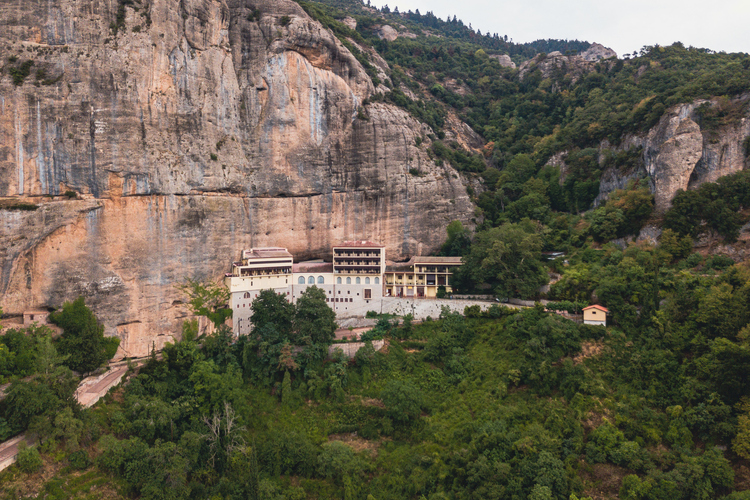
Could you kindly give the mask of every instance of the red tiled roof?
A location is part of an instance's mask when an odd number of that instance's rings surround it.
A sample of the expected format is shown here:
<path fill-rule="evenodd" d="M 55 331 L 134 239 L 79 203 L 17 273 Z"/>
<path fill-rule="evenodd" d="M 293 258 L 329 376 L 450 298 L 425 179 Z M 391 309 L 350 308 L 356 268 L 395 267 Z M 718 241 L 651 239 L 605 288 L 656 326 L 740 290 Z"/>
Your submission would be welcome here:
<path fill-rule="evenodd" d="M 600 305 L 596 304 L 595 305 L 591 305 L 584 308 L 583 307 L 583 311 L 585 311 L 589 309 L 595 308 L 604 312 L 607 313 L 609 312 L 608 309 Z"/>
<path fill-rule="evenodd" d="M 366 240 L 358 240 L 356 241 L 345 241 L 340 244 L 336 245 L 335 244 L 335 248 L 346 247 L 369 247 L 384 248 L 384 245 L 370 241 Z"/>

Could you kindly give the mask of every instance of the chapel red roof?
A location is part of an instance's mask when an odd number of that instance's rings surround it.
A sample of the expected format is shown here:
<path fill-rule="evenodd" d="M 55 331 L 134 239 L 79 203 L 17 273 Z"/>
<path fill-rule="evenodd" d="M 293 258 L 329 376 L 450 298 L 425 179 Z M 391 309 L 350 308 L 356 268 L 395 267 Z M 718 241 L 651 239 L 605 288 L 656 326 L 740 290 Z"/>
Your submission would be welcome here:
<path fill-rule="evenodd" d="M 588 306 L 584 308 L 583 307 L 583 311 L 594 308 L 602 311 L 606 313 L 610 312 L 608 310 L 608 309 L 600 305 L 596 304 Z"/>

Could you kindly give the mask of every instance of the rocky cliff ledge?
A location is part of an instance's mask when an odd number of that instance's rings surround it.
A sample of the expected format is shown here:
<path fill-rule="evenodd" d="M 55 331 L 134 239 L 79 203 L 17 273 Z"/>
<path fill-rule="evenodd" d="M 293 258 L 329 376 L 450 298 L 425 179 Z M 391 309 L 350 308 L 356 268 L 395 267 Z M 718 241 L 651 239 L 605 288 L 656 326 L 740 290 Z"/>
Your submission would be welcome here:
<path fill-rule="evenodd" d="M 140 355 L 170 339 L 187 313 L 174 286 L 186 278 L 217 279 L 245 246 L 285 245 L 299 258 L 319 256 L 341 239 L 364 238 L 382 241 L 393 258 L 433 250 L 444 237 L 444 227 L 453 219 L 468 221 L 473 210 L 462 179 L 450 166 L 437 167 L 426 154 L 427 142 L 415 145 L 430 130 L 400 109 L 382 104 L 361 105 L 375 90 L 364 69 L 331 33 L 309 18 L 296 3 L 285 0 L 110 0 L 29 2 L 25 0 L 7 0 L 0 4 L 0 59 L 7 65 L 0 78 L 0 196 L 41 206 L 30 212 L 0 210 L 2 253 L 0 307 L 12 314 L 31 307 L 56 306 L 82 293 L 104 321 L 107 333 L 122 337 L 122 355 Z M 77 201 L 58 196 L 71 191 L 79 194 Z"/>
<path fill-rule="evenodd" d="M 737 172 L 750 167 L 750 157 L 747 153 L 745 143 L 750 133 L 750 96 L 743 96 L 729 103 L 722 104 L 745 110 L 744 114 L 729 122 L 713 127 L 700 127 L 701 119 L 699 112 L 701 106 L 711 108 L 722 105 L 719 99 L 697 101 L 676 106 L 667 110 L 657 125 L 646 134 L 628 136 L 617 149 L 624 150 L 640 147 L 642 164 L 639 168 L 623 173 L 616 168 L 609 168 L 603 172 L 598 203 L 606 199 L 611 191 L 624 188 L 630 179 L 647 177 L 655 197 L 655 208 L 658 213 L 664 213 L 669 207 L 678 190 L 695 188 L 706 182 L 713 182 L 722 176 Z M 607 148 L 609 144 L 603 144 L 601 148 Z"/>

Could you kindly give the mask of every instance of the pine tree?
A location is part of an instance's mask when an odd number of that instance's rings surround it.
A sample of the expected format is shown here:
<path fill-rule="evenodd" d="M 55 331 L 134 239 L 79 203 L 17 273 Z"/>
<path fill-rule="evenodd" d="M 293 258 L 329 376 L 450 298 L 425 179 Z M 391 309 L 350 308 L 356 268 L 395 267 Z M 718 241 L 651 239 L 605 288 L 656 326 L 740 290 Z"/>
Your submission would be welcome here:
<path fill-rule="evenodd" d="M 283 406 L 288 406 L 291 400 L 291 394 L 292 390 L 291 385 L 291 377 L 289 372 L 290 371 L 286 370 L 284 376 L 282 383 L 282 393 L 281 397 Z"/>

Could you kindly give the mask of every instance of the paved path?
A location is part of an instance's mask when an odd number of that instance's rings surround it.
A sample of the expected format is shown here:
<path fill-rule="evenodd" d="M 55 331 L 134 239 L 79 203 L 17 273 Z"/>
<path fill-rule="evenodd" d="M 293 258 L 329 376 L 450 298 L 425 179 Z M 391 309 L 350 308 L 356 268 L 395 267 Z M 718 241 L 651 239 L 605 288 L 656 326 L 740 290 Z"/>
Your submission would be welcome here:
<path fill-rule="evenodd" d="M 111 369 L 102 375 L 85 379 L 80 384 L 75 394 L 79 404 L 85 407 L 91 407 L 113 387 L 119 383 L 129 368 L 125 365 Z"/>
<path fill-rule="evenodd" d="M 111 367 L 108 371 L 101 375 L 85 378 L 79 385 L 75 393 L 77 401 L 84 407 L 91 407 L 113 387 L 121 381 L 128 369 L 127 364 L 119 364 Z M 15 462 L 19 443 L 25 439 L 30 446 L 35 440 L 23 434 L 21 434 L 0 444 L 0 471 L 5 469 Z"/>
<path fill-rule="evenodd" d="M 27 438 L 25 434 L 20 435 L 15 437 L 0 444 L 0 471 L 5 469 L 16 461 L 16 457 L 18 452 L 18 446 L 23 439 L 29 444 L 34 440 Z"/>

